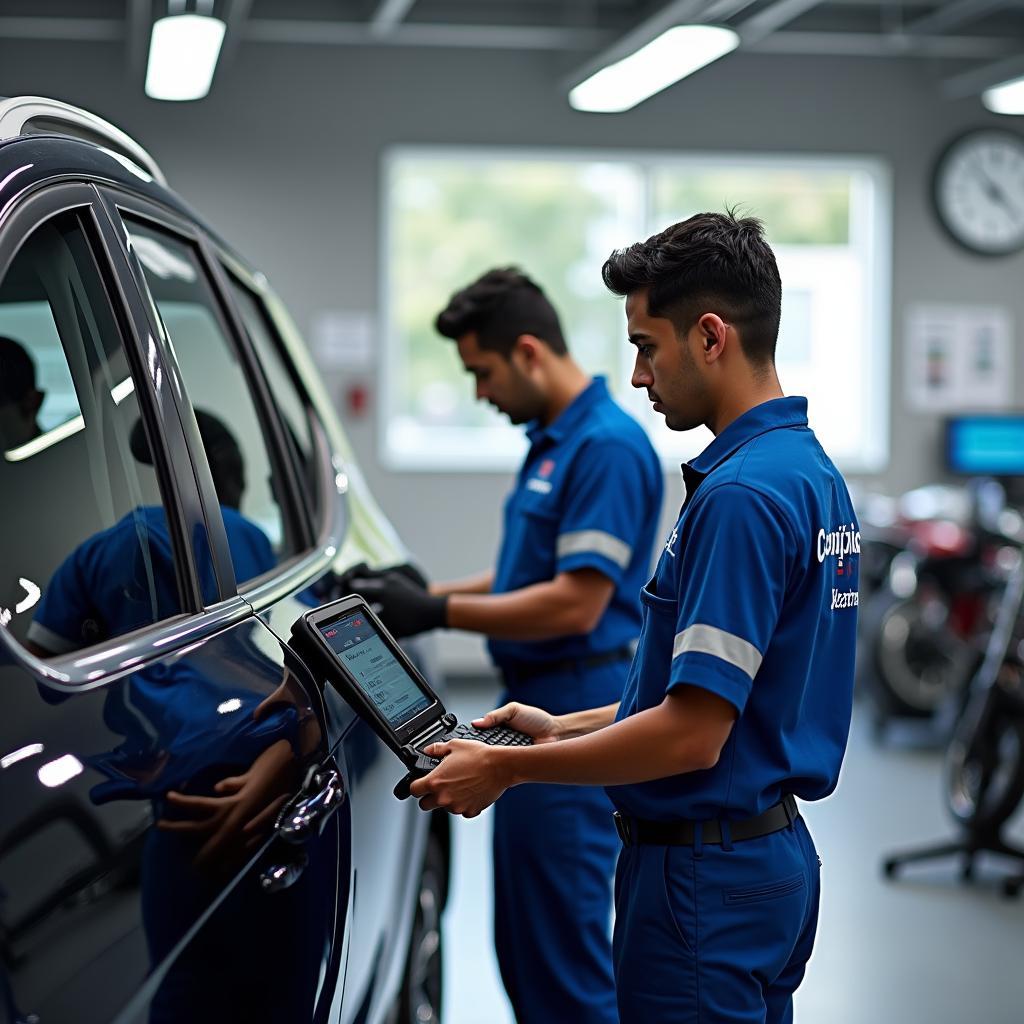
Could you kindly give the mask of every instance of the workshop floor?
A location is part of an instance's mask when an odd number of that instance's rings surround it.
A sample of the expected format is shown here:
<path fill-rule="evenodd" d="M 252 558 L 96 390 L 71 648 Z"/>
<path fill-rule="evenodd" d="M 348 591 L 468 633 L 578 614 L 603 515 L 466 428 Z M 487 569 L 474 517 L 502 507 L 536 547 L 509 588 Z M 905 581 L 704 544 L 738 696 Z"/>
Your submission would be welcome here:
<path fill-rule="evenodd" d="M 796 1024 L 1020 1024 L 1024 1015 L 1024 902 L 1004 899 L 996 882 L 1002 864 L 981 865 L 981 882 L 967 888 L 956 882 L 956 866 L 949 860 L 911 869 L 904 881 L 886 882 L 878 866 L 885 853 L 952 835 L 941 794 L 941 756 L 936 752 L 873 744 L 864 715 L 856 718 L 841 782 L 834 796 L 805 812 L 824 864 L 821 918 L 816 949 L 796 1001 Z M 471 821 L 456 819 L 453 892 L 446 917 L 445 1024 L 512 1024 L 512 1015 L 500 982 L 491 942 L 490 814 Z M 450 705 L 463 721 L 492 706 L 498 692 L 492 682 L 457 680 L 452 684 Z M 1009 834 L 1024 842 L 1024 817 L 1018 815 Z"/>

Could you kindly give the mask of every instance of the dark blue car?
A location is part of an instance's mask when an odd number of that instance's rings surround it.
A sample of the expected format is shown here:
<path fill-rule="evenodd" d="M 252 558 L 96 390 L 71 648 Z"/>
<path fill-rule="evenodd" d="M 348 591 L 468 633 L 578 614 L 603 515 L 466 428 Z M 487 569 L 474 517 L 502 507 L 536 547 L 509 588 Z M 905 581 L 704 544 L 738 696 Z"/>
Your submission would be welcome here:
<path fill-rule="evenodd" d="M 362 482 L 315 367 L 290 321 L 262 278 L 202 224 L 168 188 L 152 159 L 131 139 L 95 117 L 51 100 L 0 99 L 0 908 L 0 1024 L 38 1020 L 40 1024 L 306 1024 L 310 1022 L 436 1022 L 440 1020 L 440 921 L 448 878 L 449 823 L 391 795 L 402 767 L 331 686 L 289 648 L 290 625 L 305 610 L 338 595 L 338 575 L 360 560 L 380 565 L 405 561 L 406 552 Z M 410 643 L 409 652 L 429 674 L 429 649 Z"/>

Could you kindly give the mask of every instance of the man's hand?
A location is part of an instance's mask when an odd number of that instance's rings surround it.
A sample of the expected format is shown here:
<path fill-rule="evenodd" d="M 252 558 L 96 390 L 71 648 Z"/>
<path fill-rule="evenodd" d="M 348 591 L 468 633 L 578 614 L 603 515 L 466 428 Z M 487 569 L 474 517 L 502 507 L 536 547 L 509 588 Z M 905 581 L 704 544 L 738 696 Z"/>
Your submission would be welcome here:
<path fill-rule="evenodd" d="M 238 866 L 263 840 L 269 832 L 277 814 L 297 785 L 298 767 L 287 740 L 280 740 L 262 752 L 250 768 L 242 775 L 223 779 L 214 786 L 214 796 L 190 796 L 171 791 L 165 796 L 170 807 L 189 816 L 184 819 L 161 819 L 156 824 L 161 831 L 189 834 L 202 842 L 194 861 L 196 868 L 226 871 Z"/>
<path fill-rule="evenodd" d="M 428 630 L 444 627 L 447 623 L 447 597 L 433 595 L 423 588 L 417 586 L 403 573 L 393 571 L 370 578 L 353 578 L 350 582 L 355 592 L 363 596 L 368 603 L 379 606 L 381 618 L 390 631 L 397 637 L 411 636 Z"/>
<path fill-rule="evenodd" d="M 501 767 L 502 749 L 474 741 L 454 740 L 448 742 L 433 744 L 425 749 L 425 753 L 433 757 L 443 758 L 442 763 L 426 776 L 416 780 L 410 786 L 411 795 L 419 799 L 422 810 L 440 808 L 467 818 L 475 817 L 498 799 L 511 784 L 511 779 Z"/>
<path fill-rule="evenodd" d="M 403 563 L 382 569 L 374 569 L 364 562 L 360 562 L 337 577 L 336 588 L 338 596 L 343 596 L 359 589 L 353 585 L 355 580 L 379 579 L 393 572 L 403 576 L 413 584 L 421 589 L 428 589 L 429 581 L 419 568 L 411 563 Z"/>
<path fill-rule="evenodd" d="M 535 744 L 553 742 L 561 737 L 561 726 L 559 720 L 542 709 L 527 705 L 511 702 L 473 721 L 473 725 L 479 728 L 491 728 L 499 725 L 514 729 L 532 737 Z"/>

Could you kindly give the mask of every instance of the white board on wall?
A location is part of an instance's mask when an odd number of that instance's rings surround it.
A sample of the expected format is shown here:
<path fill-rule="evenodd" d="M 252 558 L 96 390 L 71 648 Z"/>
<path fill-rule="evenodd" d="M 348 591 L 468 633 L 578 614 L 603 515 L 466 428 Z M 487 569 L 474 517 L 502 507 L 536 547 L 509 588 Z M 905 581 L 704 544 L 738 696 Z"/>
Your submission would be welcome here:
<path fill-rule="evenodd" d="M 924 304 L 908 307 L 905 340 L 905 396 L 909 406 L 918 411 L 937 412 L 1009 408 L 1013 400 L 1013 343 L 1011 314 L 1005 307 L 941 304 Z"/>

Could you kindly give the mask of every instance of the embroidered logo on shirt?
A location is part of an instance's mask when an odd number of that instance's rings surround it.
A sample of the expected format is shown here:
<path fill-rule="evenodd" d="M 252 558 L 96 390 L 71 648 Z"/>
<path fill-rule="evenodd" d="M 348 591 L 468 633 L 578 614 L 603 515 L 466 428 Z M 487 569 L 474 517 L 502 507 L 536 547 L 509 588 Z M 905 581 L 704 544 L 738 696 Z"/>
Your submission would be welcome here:
<path fill-rule="evenodd" d="M 538 471 L 539 476 L 546 479 L 550 477 L 555 467 L 555 463 L 553 459 L 545 459 L 540 465 Z"/>
<path fill-rule="evenodd" d="M 527 489 L 542 494 L 547 494 L 551 492 L 553 486 L 550 481 L 537 478 L 531 478 L 526 485 Z"/>
<path fill-rule="evenodd" d="M 678 524 L 673 528 L 672 532 L 667 541 L 664 549 L 670 556 L 674 558 L 676 557 L 676 553 L 673 549 L 678 537 Z"/>
<path fill-rule="evenodd" d="M 854 523 L 841 525 L 838 529 L 826 532 L 823 528 L 818 531 L 816 538 L 816 554 L 819 565 L 832 558 L 836 559 L 835 576 L 851 580 L 856 566 L 855 558 L 861 554 L 861 536 Z M 831 588 L 831 611 L 855 608 L 859 607 L 859 594 L 855 589 L 843 590 Z"/>

